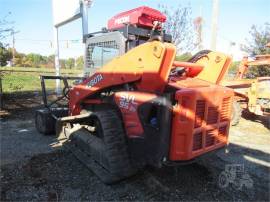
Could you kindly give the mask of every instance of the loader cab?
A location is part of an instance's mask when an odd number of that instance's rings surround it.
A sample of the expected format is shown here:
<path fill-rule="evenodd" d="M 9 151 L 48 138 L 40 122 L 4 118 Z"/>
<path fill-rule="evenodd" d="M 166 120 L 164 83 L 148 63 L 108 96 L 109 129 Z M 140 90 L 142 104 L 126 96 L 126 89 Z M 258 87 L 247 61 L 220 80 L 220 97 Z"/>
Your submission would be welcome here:
<path fill-rule="evenodd" d="M 84 36 L 85 46 L 85 61 L 84 76 L 87 77 L 91 75 L 99 68 L 111 60 L 116 57 L 124 54 L 131 49 L 146 42 L 150 39 L 155 37 L 159 37 L 162 41 L 167 42 L 172 42 L 172 38 L 171 35 L 165 33 L 165 31 L 160 27 L 153 29 L 155 21 L 161 23 L 165 22 L 166 18 L 163 14 L 156 10 L 145 6 L 144 6 L 125 12 L 119 14 L 111 18 L 108 22 L 107 28 L 103 28 L 101 31 L 88 34 Z"/>
<path fill-rule="evenodd" d="M 103 33 L 92 36 L 86 39 L 85 48 L 85 61 L 84 76 L 87 77 L 91 75 L 98 69 L 111 60 L 116 57 L 122 55 L 126 52 L 125 47 L 126 40 L 125 38 L 120 32 L 116 31 L 117 32 L 103 32 Z"/>

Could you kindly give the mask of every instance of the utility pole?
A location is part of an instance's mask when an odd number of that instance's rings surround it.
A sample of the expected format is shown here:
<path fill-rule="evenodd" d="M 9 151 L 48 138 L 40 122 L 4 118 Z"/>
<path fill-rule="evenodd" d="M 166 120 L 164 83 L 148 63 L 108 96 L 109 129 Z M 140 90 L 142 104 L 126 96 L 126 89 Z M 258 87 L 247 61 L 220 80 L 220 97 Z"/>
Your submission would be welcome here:
<path fill-rule="evenodd" d="M 202 50 L 203 49 L 202 42 L 202 26 L 203 20 L 201 16 L 200 16 L 196 18 L 195 17 L 194 24 L 197 37 L 197 41 L 196 43 L 198 50 Z"/>
<path fill-rule="evenodd" d="M 11 66 L 14 66 L 15 60 L 15 34 L 19 33 L 19 31 L 17 31 L 15 32 L 12 28 L 11 32 L 12 38 L 12 62 Z"/>
<path fill-rule="evenodd" d="M 214 0 L 212 1 L 213 3 L 212 14 L 212 18 L 211 35 L 211 50 L 216 50 L 217 33 L 218 25 L 218 14 L 219 0 Z"/>
<path fill-rule="evenodd" d="M 60 65 L 59 52 L 59 48 L 58 31 L 58 27 L 54 27 L 54 43 L 55 59 L 55 66 L 56 76 L 60 76 Z M 56 94 L 59 95 L 61 94 L 61 84 L 60 79 L 56 79 Z"/>
<path fill-rule="evenodd" d="M 202 10 L 202 6 L 201 4 L 199 12 L 199 16 L 195 18 L 193 22 L 196 34 L 196 47 L 200 52 L 203 48 L 202 39 L 202 29 L 203 23 Z"/>
<path fill-rule="evenodd" d="M 12 66 L 14 66 L 15 60 L 15 41 L 14 30 L 12 30 L 12 45 L 13 43 L 12 47 L 13 45 L 12 52 Z"/>

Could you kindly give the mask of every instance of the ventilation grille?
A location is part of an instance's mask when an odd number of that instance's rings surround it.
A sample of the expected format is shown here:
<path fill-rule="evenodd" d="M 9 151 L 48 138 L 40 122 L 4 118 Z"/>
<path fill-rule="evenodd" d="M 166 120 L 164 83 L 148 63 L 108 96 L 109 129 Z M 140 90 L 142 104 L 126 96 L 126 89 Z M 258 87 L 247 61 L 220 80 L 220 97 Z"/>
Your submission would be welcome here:
<path fill-rule="evenodd" d="M 204 120 L 205 108 L 205 101 L 203 100 L 198 100 L 196 103 L 196 108 L 195 121 L 195 125 L 194 127 L 196 128 L 201 126 L 202 124 L 203 118 Z"/>
<path fill-rule="evenodd" d="M 202 149 L 202 136 L 203 138 L 202 133 L 201 131 L 200 133 L 194 134 L 193 139 L 193 151 L 197 150 Z"/>
<path fill-rule="evenodd" d="M 226 137 L 227 135 L 227 126 L 222 126 L 224 127 L 220 127 L 219 130 L 219 136 Z"/>
<path fill-rule="evenodd" d="M 212 106 L 205 100 L 197 100 L 196 102 L 195 117 L 194 128 L 196 128 L 193 137 L 193 146 L 192 150 L 197 151 L 206 148 L 206 149 L 215 145 L 226 142 L 228 134 L 227 130 L 228 126 L 223 123 L 222 122 L 222 126 L 216 125 L 221 122 L 230 120 L 230 112 L 231 98 L 227 97 L 222 99 L 219 106 Z M 213 125 L 210 128 L 209 125 Z"/>
<path fill-rule="evenodd" d="M 208 130 L 207 132 L 206 130 L 205 145 L 207 147 L 214 145 L 215 141 L 215 137 L 214 130 Z"/>
<path fill-rule="evenodd" d="M 229 109 L 231 104 L 231 100 L 229 96 L 228 98 L 224 98 L 222 102 L 222 105 L 220 115 L 220 121 L 228 121 L 230 117 L 229 116 Z"/>
<path fill-rule="evenodd" d="M 209 107 L 208 110 L 207 120 L 207 124 L 212 124 L 217 123 L 218 119 L 218 107 Z"/>

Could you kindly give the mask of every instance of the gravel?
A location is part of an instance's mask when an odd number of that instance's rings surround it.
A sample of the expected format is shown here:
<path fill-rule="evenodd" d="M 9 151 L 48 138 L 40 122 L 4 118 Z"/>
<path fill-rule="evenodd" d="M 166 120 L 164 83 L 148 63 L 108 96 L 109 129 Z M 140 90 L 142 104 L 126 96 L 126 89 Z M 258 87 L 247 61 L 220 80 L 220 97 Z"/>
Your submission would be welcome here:
<path fill-rule="evenodd" d="M 26 110 L 1 120 L 0 136 L 1 144 L 1 201 L 107 201 L 226 201 L 230 200 L 237 201 L 269 201 L 270 181 L 269 177 L 270 165 L 270 150 L 269 146 L 270 140 L 270 131 L 260 123 L 242 119 L 239 125 L 230 129 L 230 144 L 226 150 L 221 150 L 201 157 L 193 164 L 155 169 L 151 167 L 146 168 L 135 176 L 111 186 L 105 185 L 89 170 L 83 165 L 68 151 L 63 148 L 54 146 L 55 136 L 42 136 L 34 129 L 33 113 Z M 244 170 L 227 184 L 223 189 L 219 181 L 221 173 L 225 171 L 226 167 L 234 167 L 238 165 Z M 245 185 L 239 189 L 239 182 Z"/>

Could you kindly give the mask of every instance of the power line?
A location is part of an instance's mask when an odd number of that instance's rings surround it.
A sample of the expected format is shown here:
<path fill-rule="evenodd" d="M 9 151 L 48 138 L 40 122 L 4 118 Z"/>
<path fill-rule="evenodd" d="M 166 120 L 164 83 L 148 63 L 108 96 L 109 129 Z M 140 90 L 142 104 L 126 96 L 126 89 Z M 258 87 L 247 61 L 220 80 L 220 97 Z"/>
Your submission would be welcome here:
<path fill-rule="evenodd" d="M 40 41 L 49 42 L 53 40 L 48 39 L 35 39 L 23 38 L 19 38 L 16 40 L 25 41 L 34 41 L 32 42 L 36 41 Z M 63 42 L 69 41 L 75 43 L 83 42 L 82 41 L 82 39 L 63 39 L 58 41 L 65 41 Z"/>

